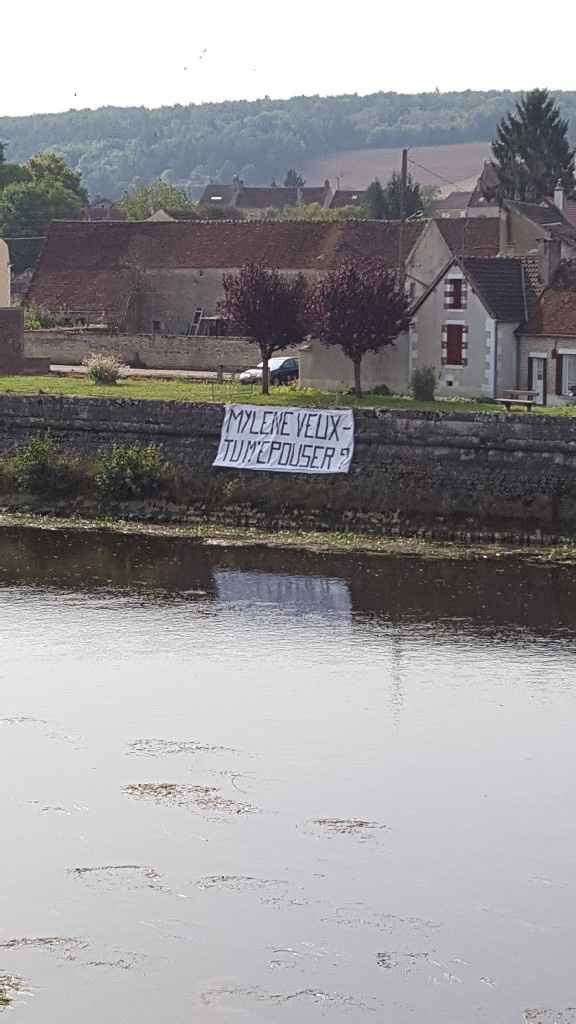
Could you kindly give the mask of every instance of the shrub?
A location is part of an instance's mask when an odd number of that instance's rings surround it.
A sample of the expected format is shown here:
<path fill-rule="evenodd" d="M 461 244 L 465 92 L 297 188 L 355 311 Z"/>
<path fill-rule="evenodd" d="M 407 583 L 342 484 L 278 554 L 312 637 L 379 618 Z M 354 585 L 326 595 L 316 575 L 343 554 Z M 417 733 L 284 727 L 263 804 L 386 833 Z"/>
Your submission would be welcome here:
<path fill-rule="evenodd" d="M 53 313 L 37 306 L 30 306 L 24 308 L 24 326 L 25 330 L 31 330 L 50 329 L 63 326 L 71 326 L 71 321 L 69 315 L 62 313 Z"/>
<path fill-rule="evenodd" d="M 411 386 L 413 397 L 419 401 L 434 401 L 436 385 L 437 381 L 435 369 L 432 367 L 425 367 L 414 370 L 411 379 Z"/>
<path fill-rule="evenodd" d="M 4 469 L 7 481 L 12 482 L 17 488 L 30 494 L 52 496 L 69 494 L 80 486 L 81 474 L 78 459 L 62 454 L 53 438 L 47 435 L 34 438 L 24 444 L 12 455 L 7 459 Z"/>
<path fill-rule="evenodd" d="M 106 503 L 152 497 L 162 490 L 166 484 L 169 473 L 169 468 L 156 445 L 135 443 L 123 445 L 117 444 L 101 457 L 96 478 L 98 493 L 102 501 Z"/>
<path fill-rule="evenodd" d="M 96 384 L 108 385 L 117 383 L 118 379 L 120 375 L 121 365 L 115 356 L 102 353 L 91 353 L 83 363 L 87 368 L 89 378 Z"/>

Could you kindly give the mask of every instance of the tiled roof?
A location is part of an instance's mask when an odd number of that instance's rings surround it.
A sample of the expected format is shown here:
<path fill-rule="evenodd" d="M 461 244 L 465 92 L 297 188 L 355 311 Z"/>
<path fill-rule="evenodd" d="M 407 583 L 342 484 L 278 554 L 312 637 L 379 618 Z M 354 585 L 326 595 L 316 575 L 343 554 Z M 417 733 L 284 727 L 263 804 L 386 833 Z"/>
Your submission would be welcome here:
<path fill-rule="evenodd" d="M 453 266 L 459 266 L 465 274 L 471 286 L 493 318 L 504 323 L 523 323 L 530 315 L 537 301 L 541 288 L 536 258 L 477 257 L 452 258 L 414 305 L 412 312 L 416 313 L 438 287 Z"/>
<path fill-rule="evenodd" d="M 330 209 L 339 209 L 347 206 L 362 205 L 365 199 L 366 192 L 359 189 L 345 189 L 340 190 L 336 190 L 329 205 Z"/>
<path fill-rule="evenodd" d="M 233 185 L 210 185 L 206 187 L 200 201 L 200 205 L 221 207 L 232 206 L 242 210 L 250 210 L 281 209 L 295 207 L 300 204 L 316 204 L 323 205 L 328 193 L 326 186 L 289 187 L 279 186 L 249 186 Z"/>
<path fill-rule="evenodd" d="M 327 197 L 329 190 L 324 186 L 305 186 L 299 189 L 299 202 L 306 205 L 311 204 L 316 204 L 323 205 Z"/>
<path fill-rule="evenodd" d="M 576 200 L 568 199 L 564 199 L 563 214 L 566 220 L 574 227 L 576 227 Z"/>
<path fill-rule="evenodd" d="M 432 211 L 453 210 L 461 210 L 466 209 L 473 195 L 473 191 L 454 191 L 442 199 L 436 200 L 432 203 Z"/>
<path fill-rule="evenodd" d="M 554 204 L 548 203 L 544 203 L 540 204 L 514 201 L 507 201 L 506 205 L 511 209 L 521 214 L 531 220 L 535 223 L 547 227 L 553 224 L 561 224 L 563 220 L 562 214 Z"/>
<path fill-rule="evenodd" d="M 239 209 L 265 209 L 269 208 L 282 209 L 286 207 L 295 207 L 298 203 L 298 188 L 294 187 L 242 187 L 237 196 L 235 205 Z"/>
<path fill-rule="evenodd" d="M 28 302 L 50 309 L 87 309 L 116 311 L 133 291 L 137 273 L 141 270 L 199 268 L 233 269 L 253 258 L 286 270 L 323 270 L 335 267 L 345 259 L 383 258 L 392 270 L 403 262 L 419 236 L 426 222 L 345 221 L 340 223 L 293 221 L 273 222 L 252 221 L 140 222 L 107 222 L 55 221 L 50 225 L 38 267 L 28 292 Z"/>
<path fill-rule="evenodd" d="M 464 218 L 440 218 L 435 221 L 443 237 L 454 256 L 496 257 L 499 250 L 499 218 L 485 217 L 466 217 Z"/>
<path fill-rule="evenodd" d="M 523 333 L 527 335 L 553 337 L 576 337 L 576 290 L 562 290 L 555 288 L 547 288 L 541 296 L 533 312 Z"/>
<path fill-rule="evenodd" d="M 507 202 L 507 206 L 512 210 L 526 217 L 543 228 L 544 233 L 551 238 L 555 238 L 576 247 L 576 228 L 551 201 L 545 201 L 540 204 L 536 204 L 517 202 Z"/>
<path fill-rule="evenodd" d="M 233 205 L 236 194 L 238 190 L 235 185 L 231 185 L 209 184 L 205 189 L 199 201 L 201 205 L 208 206 L 216 206 L 220 207 Z"/>
<path fill-rule="evenodd" d="M 50 225 L 40 264 L 41 269 L 60 270 L 107 270 L 124 267 L 139 268 L 234 268 L 251 259 L 260 259 L 272 265 L 287 269 L 312 269 L 335 265 L 348 253 L 360 257 L 380 257 L 397 267 L 400 245 L 404 253 L 414 244 L 426 222 L 368 221 L 346 221 L 338 223 L 297 221 L 229 221 L 211 220 L 184 222 L 125 222 L 95 223 L 76 221 L 55 221 Z"/>
<path fill-rule="evenodd" d="M 136 271 L 129 269 L 97 270 L 76 269 L 72 270 L 39 268 L 34 275 L 26 296 L 26 304 L 53 311 L 65 311 L 86 314 L 95 320 L 102 318 L 106 323 L 119 325 L 123 322 L 131 299 L 135 293 L 137 281 Z"/>
<path fill-rule="evenodd" d="M 576 260 L 573 259 L 569 260 L 563 260 L 559 265 L 552 281 L 552 287 L 562 290 L 576 290 Z"/>
<path fill-rule="evenodd" d="M 523 261 L 519 259 L 499 257 L 495 259 L 485 258 L 464 257 L 460 262 L 471 284 L 495 319 L 507 323 L 521 323 L 527 318 L 527 283 Z"/>

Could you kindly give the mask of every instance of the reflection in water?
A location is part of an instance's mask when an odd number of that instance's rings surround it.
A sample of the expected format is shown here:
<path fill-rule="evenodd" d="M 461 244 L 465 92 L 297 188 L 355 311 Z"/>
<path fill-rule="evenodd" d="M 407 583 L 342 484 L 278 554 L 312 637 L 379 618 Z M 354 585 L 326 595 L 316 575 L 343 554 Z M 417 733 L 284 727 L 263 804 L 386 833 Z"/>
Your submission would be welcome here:
<path fill-rule="evenodd" d="M 443 563 L 407 558 L 325 556 L 261 549 L 211 549 L 184 540 L 6 530 L 0 532 L 0 622 L 4 652 L 0 672 L 0 744 L 6 781 L 1 800 L 3 908 L 0 923 L 0 1007 L 19 1021 L 100 1024 L 103 1017 L 142 1024 L 244 1020 L 266 1024 L 310 1024 L 323 1020 L 445 1023 L 570 1021 L 572 1000 L 576 824 L 573 816 L 576 576 L 573 569 L 487 561 Z"/>
<path fill-rule="evenodd" d="M 349 589 L 345 580 L 331 578 L 281 573 L 237 571 L 217 569 L 215 575 L 218 596 L 220 601 L 226 603 L 249 605 L 260 613 L 268 606 L 291 610 L 300 615 L 326 615 L 336 614 L 342 619 L 349 619 L 351 610 Z"/>

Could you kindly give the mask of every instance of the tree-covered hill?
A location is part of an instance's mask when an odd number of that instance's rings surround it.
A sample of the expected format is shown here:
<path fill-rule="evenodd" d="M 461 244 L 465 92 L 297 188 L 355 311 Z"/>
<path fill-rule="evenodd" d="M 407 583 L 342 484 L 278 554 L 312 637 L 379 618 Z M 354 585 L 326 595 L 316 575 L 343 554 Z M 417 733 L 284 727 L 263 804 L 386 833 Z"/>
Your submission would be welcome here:
<path fill-rule="evenodd" d="M 287 100 L 232 101 L 216 104 L 165 107 L 157 109 L 107 107 L 96 110 L 75 110 L 64 113 L 0 118 L 0 140 L 7 142 L 6 159 L 17 163 L 48 149 L 62 155 L 74 170 L 80 171 L 88 191 L 115 197 L 134 185 L 161 177 L 188 188 L 194 197 L 209 180 L 230 181 L 235 173 L 251 184 L 267 183 L 273 178 L 281 179 L 289 167 L 299 168 L 310 161 L 333 153 L 373 148 L 428 145 L 491 140 L 499 119 L 515 104 L 518 94 L 507 92 L 477 92 L 409 94 L 378 93 L 367 96 L 297 97 Z M 571 122 L 573 136 L 576 131 L 576 92 L 555 93 L 562 112 Z"/>

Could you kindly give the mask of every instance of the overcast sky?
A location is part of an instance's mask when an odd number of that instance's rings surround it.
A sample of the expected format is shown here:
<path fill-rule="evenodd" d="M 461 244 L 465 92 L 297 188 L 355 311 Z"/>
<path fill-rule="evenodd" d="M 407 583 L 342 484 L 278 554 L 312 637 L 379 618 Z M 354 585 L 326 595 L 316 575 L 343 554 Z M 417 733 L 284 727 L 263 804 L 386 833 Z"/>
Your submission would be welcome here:
<path fill-rule="evenodd" d="M 2 81 L 0 115 L 55 111 L 105 105 L 159 105 L 242 98 L 285 97 L 301 94 L 386 91 L 407 92 L 473 89 L 527 89 L 538 85 L 558 89 L 576 89 L 573 32 L 567 31 L 572 15 L 567 0 L 556 0 L 543 27 L 542 17 L 530 16 L 531 5 L 503 0 L 486 0 L 479 5 L 432 4 L 430 0 L 346 2 L 318 3 L 306 0 L 219 0 L 215 3 L 186 0 L 137 0 L 101 0 L 85 3 L 75 0 L 32 0 L 2 4 Z M 520 10 L 528 15 L 520 25 Z"/>

